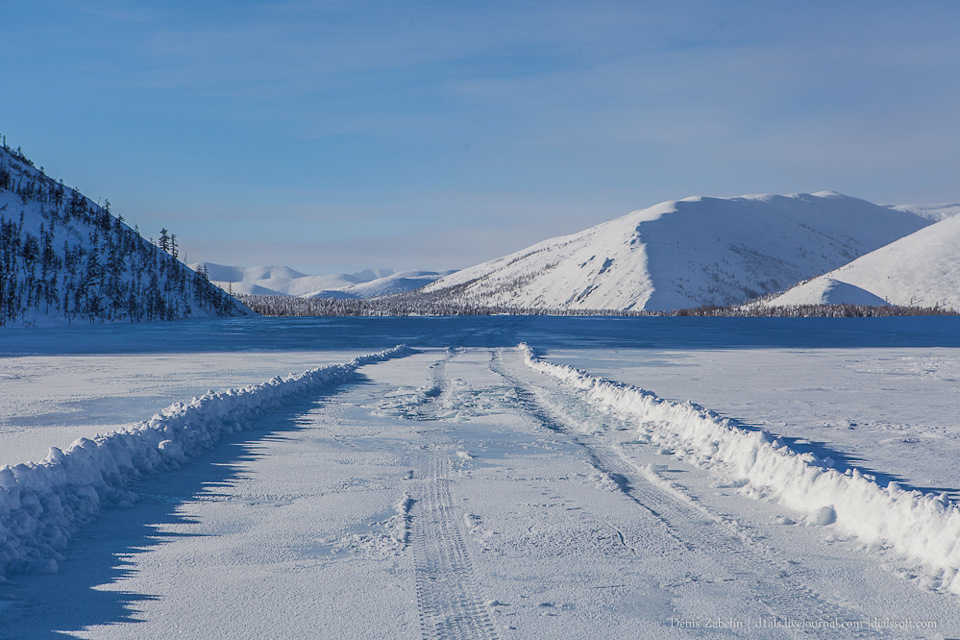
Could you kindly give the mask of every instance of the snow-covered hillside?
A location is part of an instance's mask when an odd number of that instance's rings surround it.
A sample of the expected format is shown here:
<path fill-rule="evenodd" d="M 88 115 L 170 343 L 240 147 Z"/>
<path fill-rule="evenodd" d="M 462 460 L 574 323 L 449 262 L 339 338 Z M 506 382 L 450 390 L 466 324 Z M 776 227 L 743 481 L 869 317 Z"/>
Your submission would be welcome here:
<path fill-rule="evenodd" d="M 410 271 L 394 272 L 388 269 L 367 269 L 358 273 L 325 275 L 307 275 L 284 266 L 235 267 L 203 262 L 190 265 L 193 269 L 198 270 L 205 267 L 211 281 L 223 288 L 242 294 L 269 295 L 281 295 L 346 299 L 366 299 L 418 289 L 455 271 Z"/>
<path fill-rule="evenodd" d="M 829 191 L 814 194 L 754 195 L 730 198 L 696 197 L 662 203 L 567 236 L 550 239 L 513 254 L 465 269 L 427 286 L 423 291 L 473 305 L 558 309 L 667 310 L 708 305 L 733 305 L 772 292 L 832 269 L 932 223 L 930 219 Z"/>
<path fill-rule="evenodd" d="M 933 221 L 939 221 L 960 214 L 960 204 L 906 204 L 904 205 L 896 205 L 890 206 L 891 209 L 899 211 L 912 213 L 929 219 Z"/>
<path fill-rule="evenodd" d="M 153 320 L 203 316 L 243 315 L 251 312 L 234 299 L 176 259 L 174 247 L 168 252 L 156 247 L 109 212 L 109 205 L 103 207 L 42 173 L 20 152 L 0 147 L 0 325 L 64 324 L 75 321 Z"/>
<path fill-rule="evenodd" d="M 903 306 L 944 307 L 960 311 L 960 216 L 952 216 L 863 256 L 835 270 L 797 286 L 765 304 L 772 306 L 786 306 L 828 303 L 873 304 L 890 304 Z"/>

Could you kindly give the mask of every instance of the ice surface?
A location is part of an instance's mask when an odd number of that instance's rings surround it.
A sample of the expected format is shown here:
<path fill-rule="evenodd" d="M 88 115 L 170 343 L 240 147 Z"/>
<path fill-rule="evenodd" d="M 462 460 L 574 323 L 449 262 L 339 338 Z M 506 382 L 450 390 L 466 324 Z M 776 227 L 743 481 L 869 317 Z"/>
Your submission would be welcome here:
<path fill-rule="evenodd" d="M 74 409 L 90 430 L 101 413 L 118 435 L 149 427 L 154 409 L 127 421 L 138 409 L 182 394 L 181 403 L 153 419 L 162 432 L 142 450 L 165 471 L 113 486 L 125 465 L 106 463 L 138 450 L 89 434 L 72 449 L 62 444 L 41 464 L 12 465 L 4 481 L 34 485 L 13 528 L 4 522 L 4 540 L 33 539 L 31 551 L 13 541 L 3 549 L 21 558 L 0 588 L 0 636 L 108 638 L 151 637 L 403 637 L 550 638 L 847 637 L 828 627 L 801 633 L 787 625 L 842 621 L 863 625 L 854 638 L 953 637 L 960 628 L 960 610 L 949 588 L 950 566 L 936 570 L 922 554 L 949 544 L 949 525 L 936 529 L 937 518 L 957 510 L 948 492 L 957 476 L 958 432 L 955 382 L 960 376 L 960 327 L 956 318 L 798 319 L 612 318 L 504 318 L 232 319 L 0 333 L 0 397 L 17 399 L 3 416 L 38 443 Z M 597 385 L 632 408 L 648 402 L 658 415 L 614 412 L 564 383 L 526 367 L 515 345 L 522 339 L 538 347 L 548 362 L 573 364 L 612 382 Z M 359 366 L 346 385 L 314 386 L 290 400 L 266 401 L 293 372 L 402 343 L 415 347 L 408 355 Z M 253 430 L 229 434 L 231 419 L 213 420 L 213 407 L 251 406 L 258 396 L 273 408 L 240 419 Z M 59 493 L 47 476 L 58 466 L 86 479 Z M 214 388 L 209 404 L 191 410 L 196 388 Z M 223 436 L 200 457 L 194 445 L 217 433 Z M 614 380 L 651 389 L 645 401 Z M 851 514 L 859 516 L 866 531 L 849 529 Z M 746 627 L 712 631 L 711 621 Z M 751 468 L 748 453 L 766 464 Z M 40 536 L 28 528 L 44 521 Z M 865 543 L 870 530 L 883 538 Z"/>

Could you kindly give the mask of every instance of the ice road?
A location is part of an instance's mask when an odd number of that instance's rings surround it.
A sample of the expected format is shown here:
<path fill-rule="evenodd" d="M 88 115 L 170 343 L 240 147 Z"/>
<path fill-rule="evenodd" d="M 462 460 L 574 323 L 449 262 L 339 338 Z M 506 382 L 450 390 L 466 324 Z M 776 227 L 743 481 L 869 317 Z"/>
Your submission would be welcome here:
<path fill-rule="evenodd" d="M 950 410 L 960 359 L 954 324 L 774 324 L 762 331 L 733 324 L 683 325 L 494 319 L 463 321 L 454 328 L 427 319 L 352 325 L 262 324 L 248 336 L 241 322 L 196 324 L 196 336 L 181 328 L 101 328 L 79 343 L 59 333 L 13 333 L 1 338 L 3 492 L 0 535 L 6 570 L 0 586 L 0 638 L 162 638 L 951 638 L 960 633 L 954 464 L 960 426 Z M 860 393 L 831 396 L 825 390 L 859 385 Z"/>

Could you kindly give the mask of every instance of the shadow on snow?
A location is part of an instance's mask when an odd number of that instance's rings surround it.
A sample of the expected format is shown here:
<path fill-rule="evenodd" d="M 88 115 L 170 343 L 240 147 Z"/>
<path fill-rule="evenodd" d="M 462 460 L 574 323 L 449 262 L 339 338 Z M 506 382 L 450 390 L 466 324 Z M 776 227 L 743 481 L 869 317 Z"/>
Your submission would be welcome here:
<path fill-rule="evenodd" d="M 140 604 L 159 599 L 156 595 L 101 589 L 132 575 L 136 570 L 136 556 L 158 546 L 196 535 L 169 531 L 170 526 L 195 523 L 195 519 L 178 513 L 178 507 L 202 495 L 216 495 L 217 488 L 230 486 L 244 475 L 244 465 L 265 455 L 254 451 L 256 445 L 283 433 L 301 429 L 298 418 L 324 400 L 342 392 L 346 387 L 363 383 L 364 377 L 357 373 L 354 380 L 316 395 L 305 395 L 288 402 L 284 407 L 261 414 L 250 429 L 224 437 L 214 448 L 186 463 L 178 470 L 150 476 L 129 487 L 141 497 L 138 503 L 130 509 L 106 509 L 96 521 L 85 526 L 70 540 L 58 575 L 14 575 L 5 583 L 0 583 L 0 637 L 21 640 L 48 640 L 75 637 L 71 634 L 90 626 L 141 622 L 137 617 Z"/>

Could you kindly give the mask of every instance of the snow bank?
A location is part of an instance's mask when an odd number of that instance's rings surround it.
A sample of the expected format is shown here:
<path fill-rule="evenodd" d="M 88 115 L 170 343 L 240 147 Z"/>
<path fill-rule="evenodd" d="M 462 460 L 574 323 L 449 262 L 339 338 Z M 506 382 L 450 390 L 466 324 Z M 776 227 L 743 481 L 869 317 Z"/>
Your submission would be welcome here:
<path fill-rule="evenodd" d="M 844 474 L 825 464 L 810 453 L 798 454 L 767 432 L 745 430 L 714 414 L 689 403 L 676 403 L 664 400 L 649 391 L 595 377 L 572 367 L 550 363 L 538 358 L 526 344 L 520 344 L 527 366 L 558 379 L 565 385 L 581 391 L 591 403 L 638 420 L 639 440 L 648 440 L 699 466 L 714 469 L 739 481 L 748 491 L 775 499 L 786 506 L 808 514 L 806 521 L 810 525 L 832 526 L 867 543 L 887 546 L 926 567 L 934 581 L 953 593 L 960 595 L 960 508 L 945 496 L 902 490 L 894 482 L 882 489 L 874 480 L 853 469 Z"/>
<path fill-rule="evenodd" d="M 50 573 L 57 572 L 58 550 L 63 549 L 72 533 L 81 525 L 94 519 L 103 505 L 129 506 L 136 496 L 125 488 L 133 481 L 154 472 L 175 469 L 188 460 L 210 449 L 225 435 L 248 428 L 249 421 L 262 411 L 280 406 L 296 394 L 312 391 L 347 381 L 359 366 L 407 354 L 409 349 L 402 345 L 389 350 L 358 357 L 347 363 L 321 367 L 284 378 L 278 376 L 264 383 L 220 392 L 211 391 L 186 403 L 174 403 L 149 420 L 92 439 L 80 438 L 64 451 L 54 447 L 42 462 L 0 467 L 0 577 L 13 572 Z"/>

